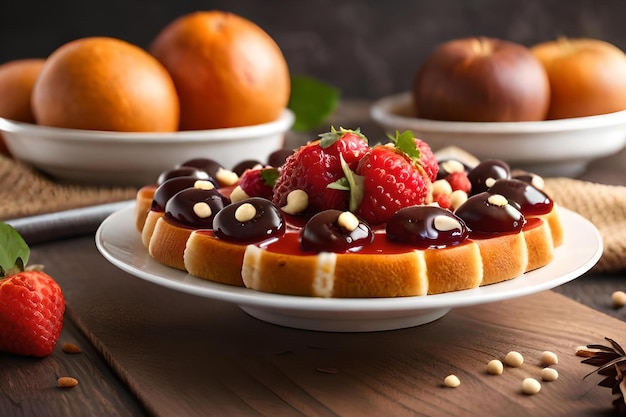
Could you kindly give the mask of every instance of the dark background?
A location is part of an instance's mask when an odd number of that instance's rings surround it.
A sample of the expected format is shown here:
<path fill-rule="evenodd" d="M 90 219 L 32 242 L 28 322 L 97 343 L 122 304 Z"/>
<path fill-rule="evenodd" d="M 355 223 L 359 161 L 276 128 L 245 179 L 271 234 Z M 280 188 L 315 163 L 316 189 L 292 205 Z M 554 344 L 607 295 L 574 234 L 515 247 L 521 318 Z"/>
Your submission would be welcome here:
<path fill-rule="evenodd" d="M 528 46 L 560 36 L 596 38 L 606 40 L 626 50 L 626 1 L 622 0 L 412 0 L 375 0 L 359 1 L 337 0 L 230 0 L 215 1 L 169 0 L 43 0 L 1 0 L 0 5 L 0 62 L 21 58 L 47 56 L 58 47 L 71 40 L 92 35 L 118 37 L 145 48 L 162 28 L 177 17 L 194 11 L 217 9 L 234 12 L 255 22 L 269 33 L 281 47 L 293 74 L 305 74 L 319 78 L 338 87 L 345 98 L 376 98 L 410 88 L 415 71 L 431 50 L 439 43 L 455 38 L 479 35 L 497 37 L 521 43 Z"/>

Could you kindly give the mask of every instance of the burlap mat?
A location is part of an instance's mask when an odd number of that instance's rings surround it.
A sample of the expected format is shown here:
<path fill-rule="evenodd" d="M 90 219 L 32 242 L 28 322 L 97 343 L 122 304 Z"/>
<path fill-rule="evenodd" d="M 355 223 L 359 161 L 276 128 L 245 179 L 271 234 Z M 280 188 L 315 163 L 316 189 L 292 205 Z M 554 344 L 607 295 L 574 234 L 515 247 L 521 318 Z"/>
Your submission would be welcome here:
<path fill-rule="evenodd" d="M 614 272 L 626 269 L 626 186 L 607 185 L 567 178 L 546 178 L 545 183 L 545 190 L 555 202 L 564 207 L 578 213 L 593 223 L 598 229 L 603 240 L 604 252 L 598 264 L 594 267 L 594 271 L 601 272 Z"/>
<path fill-rule="evenodd" d="M 61 184 L 56 183 L 28 166 L 22 163 L 0 155 L 0 220 L 9 219 L 53 212 L 88 206 L 127 200 L 135 197 L 137 190 L 133 188 L 121 188 L 91 187 Z"/>
<path fill-rule="evenodd" d="M 0 156 L 0 220 L 10 219 L 106 203 L 121 201 L 135 198 L 136 188 L 117 188 L 79 186 L 56 183 L 25 164 Z M 578 213 L 589 220 L 598 228 L 604 243 L 604 254 L 593 270 L 605 272 L 618 271 L 626 269 L 626 187 L 605 185 L 566 178 L 546 178 L 545 182 L 546 190 L 553 199 L 560 205 Z"/>

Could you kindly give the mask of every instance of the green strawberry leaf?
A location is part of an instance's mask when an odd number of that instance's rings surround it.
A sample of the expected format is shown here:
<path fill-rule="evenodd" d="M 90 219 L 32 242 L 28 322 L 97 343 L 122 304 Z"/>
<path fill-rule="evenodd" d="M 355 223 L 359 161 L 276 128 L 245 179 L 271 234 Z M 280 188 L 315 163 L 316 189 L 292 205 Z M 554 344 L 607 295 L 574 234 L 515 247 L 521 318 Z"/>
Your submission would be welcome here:
<path fill-rule="evenodd" d="M 403 132 L 396 131 L 395 136 L 396 137 L 388 136 L 394 144 L 396 148 L 403 152 L 413 159 L 420 159 L 421 155 L 419 148 L 416 145 L 414 138 L 415 138 L 414 134 L 411 131 L 407 130 Z"/>
<path fill-rule="evenodd" d="M 367 144 L 368 140 L 366 136 L 360 132 L 360 128 L 353 130 L 340 127 L 338 131 L 334 126 L 331 126 L 331 131 L 319 134 L 320 140 L 320 146 L 323 150 L 329 147 L 346 134 L 351 133 L 359 137 L 366 142 Z"/>
<path fill-rule="evenodd" d="M 365 178 L 353 172 L 340 154 L 341 166 L 345 176 L 334 182 L 329 184 L 327 188 L 335 189 L 350 192 L 349 201 L 349 210 L 352 212 L 356 212 L 363 198 L 364 182 Z"/>
<path fill-rule="evenodd" d="M 279 170 L 276 168 L 268 168 L 260 170 L 260 175 L 264 183 L 269 186 L 274 186 L 279 176 Z"/>
<path fill-rule="evenodd" d="M 30 250 L 27 244 L 19 233 L 11 226 L 5 223 L 0 222 L 0 271 L 4 276 L 8 271 L 19 270 L 23 270 L 28 261 L 30 254 Z"/>
<path fill-rule="evenodd" d="M 291 92 L 288 104 L 288 108 L 294 112 L 295 117 L 295 121 L 292 127 L 294 131 L 306 132 L 316 128 L 333 113 L 339 102 L 340 93 L 339 90 L 318 80 L 308 77 L 295 75 L 291 77 Z"/>

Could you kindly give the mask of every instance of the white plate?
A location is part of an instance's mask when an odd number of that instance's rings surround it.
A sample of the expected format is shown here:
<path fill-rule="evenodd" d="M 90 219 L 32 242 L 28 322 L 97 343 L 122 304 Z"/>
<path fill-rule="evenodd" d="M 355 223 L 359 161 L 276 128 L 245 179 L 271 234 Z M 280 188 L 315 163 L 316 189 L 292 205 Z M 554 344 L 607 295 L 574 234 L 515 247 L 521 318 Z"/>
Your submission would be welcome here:
<path fill-rule="evenodd" d="M 96 246 L 105 258 L 124 271 L 143 279 L 168 288 L 213 299 L 235 303 L 252 316 L 267 322 L 289 327 L 312 330 L 349 332 L 389 330 L 416 326 L 430 322 L 443 316 L 452 308 L 476 305 L 519 297 L 556 287 L 585 273 L 598 261 L 602 253 L 602 241 L 596 228 L 588 221 L 576 213 L 561 208 L 565 237 L 563 245 L 556 249 L 555 258 L 549 265 L 513 280 L 474 289 L 435 295 L 409 297 L 362 299 L 341 299 L 288 296 L 268 293 L 206 281 L 160 264 L 152 259 L 142 244 L 134 225 L 134 205 L 110 215 L 96 231 Z"/>
<path fill-rule="evenodd" d="M 388 132 L 410 130 L 417 136 L 428 142 L 431 147 L 435 150 L 449 146 L 455 146 L 461 148 L 482 160 L 491 159 L 504 160 L 516 168 L 525 169 L 543 176 L 563 176 L 574 177 L 582 174 L 590 161 L 617 153 L 626 145 L 626 110 L 603 115 L 555 120 L 527 122 L 453 122 L 421 119 L 413 116 L 415 112 L 411 94 L 407 92 L 382 98 L 371 106 L 371 117 Z"/>
<path fill-rule="evenodd" d="M 91 185 L 140 186 L 154 182 L 160 173 L 171 168 L 176 164 L 194 158 L 202 157 L 214 159 L 230 169 L 237 163 L 249 158 L 264 162 L 271 152 L 283 146 L 285 133 L 292 127 L 295 117 L 292 111 L 285 109 L 277 120 L 268 123 L 250 126 L 206 130 L 182 131 L 166 133 L 150 132 L 113 132 L 58 128 L 18 122 L 0 118 L 0 134 L 14 157 L 39 169 L 59 181 Z"/>

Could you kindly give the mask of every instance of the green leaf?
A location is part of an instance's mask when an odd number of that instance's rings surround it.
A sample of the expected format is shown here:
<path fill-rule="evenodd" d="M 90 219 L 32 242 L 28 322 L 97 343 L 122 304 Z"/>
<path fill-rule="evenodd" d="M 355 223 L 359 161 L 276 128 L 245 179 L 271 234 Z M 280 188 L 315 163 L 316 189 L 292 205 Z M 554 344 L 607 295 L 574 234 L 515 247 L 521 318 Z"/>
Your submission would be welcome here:
<path fill-rule="evenodd" d="M 260 175 L 264 183 L 269 186 L 274 186 L 279 176 L 279 170 L 276 168 L 265 168 L 260 171 Z"/>
<path fill-rule="evenodd" d="M 318 80 L 309 77 L 295 75 L 291 77 L 291 93 L 288 108 L 294 112 L 295 120 L 292 130 L 296 131 L 305 132 L 316 128 L 329 117 L 336 108 L 339 102 L 340 93 L 339 90 Z"/>
<path fill-rule="evenodd" d="M 331 126 L 331 131 L 319 134 L 320 140 L 320 147 L 325 149 L 333 145 L 337 141 L 343 137 L 346 133 L 351 133 L 359 137 L 366 143 L 368 143 L 368 139 L 360 132 L 360 128 L 353 130 L 340 127 L 338 131 L 334 126 Z"/>
<path fill-rule="evenodd" d="M 0 267 L 2 274 L 15 269 L 23 270 L 28 261 L 30 254 L 30 250 L 27 244 L 19 233 L 11 226 L 5 223 L 0 222 Z"/>
<path fill-rule="evenodd" d="M 420 151 L 415 142 L 413 133 L 408 130 L 401 133 L 398 131 L 396 131 L 396 136 L 391 138 L 394 143 L 396 148 L 407 154 L 410 157 L 414 159 L 419 159 L 421 155 Z"/>

